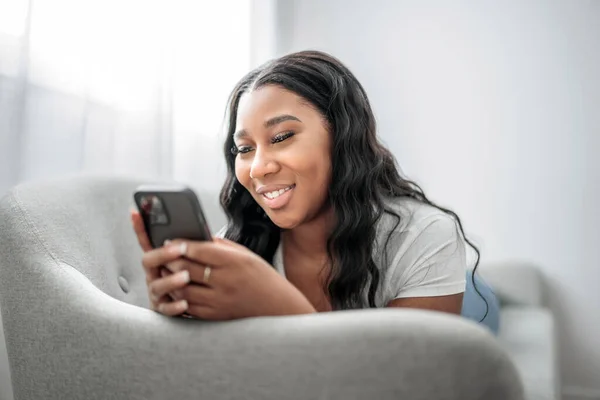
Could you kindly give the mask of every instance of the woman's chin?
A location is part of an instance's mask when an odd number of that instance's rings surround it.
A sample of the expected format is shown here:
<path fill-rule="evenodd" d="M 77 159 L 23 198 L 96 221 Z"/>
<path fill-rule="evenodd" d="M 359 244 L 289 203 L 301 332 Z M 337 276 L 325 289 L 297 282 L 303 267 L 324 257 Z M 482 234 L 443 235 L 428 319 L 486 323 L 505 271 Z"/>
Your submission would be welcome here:
<path fill-rule="evenodd" d="M 289 230 L 294 228 L 300 225 L 301 221 L 296 218 L 286 217 L 282 215 L 276 215 L 274 216 L 269 216 L 269 217 L 273 223 L 281 229 L 284 230 Z"/>

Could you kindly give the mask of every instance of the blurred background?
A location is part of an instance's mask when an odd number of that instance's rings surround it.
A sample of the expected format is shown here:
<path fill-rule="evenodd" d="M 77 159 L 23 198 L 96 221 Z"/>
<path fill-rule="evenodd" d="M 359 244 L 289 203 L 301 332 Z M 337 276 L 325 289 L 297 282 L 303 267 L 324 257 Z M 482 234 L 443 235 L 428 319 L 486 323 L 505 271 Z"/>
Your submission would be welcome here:
<path fill-rule="evenodd" d="M 381 138 L 391 148 L 406 175 L 418 181 L 433 200 L 458 212 L 469 236 L 480 246 L 483 261 L 521 260 L 538 265 L 548 286 L 547 301 L 558 320 L 562 390 L 565 399 L 600 399 L 600 212 L 600 160 L 594 156 L 600 149 L 600 1 L 526 1 L 272 0 L 168 1 L 110 0 L 0 0 L 0 195 L 17 183 L 83 171 L 176 179 L 201 190 L 218 192 L 225 174 L 221 147 L 226 99 L 236 82 L 251 68 L 275 56 L 308 48 L 328 51 L 345 62 L 365 86 L 377 116 Z"/>

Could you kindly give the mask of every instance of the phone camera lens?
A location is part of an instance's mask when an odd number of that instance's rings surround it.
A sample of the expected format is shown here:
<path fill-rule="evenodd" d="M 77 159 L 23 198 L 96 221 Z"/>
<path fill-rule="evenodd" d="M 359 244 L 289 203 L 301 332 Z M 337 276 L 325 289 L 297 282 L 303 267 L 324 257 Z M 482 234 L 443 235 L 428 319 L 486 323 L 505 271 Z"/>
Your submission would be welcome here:
<path fill-rule="evenodd" d="M 168 224 L 168 219 L 163 203 L 159 197 L 155 195 L 147 195 L 142 198 L 140 204 L 143 213 L 147 215 L 150 224 L 155 225 L 164 225 Z"/>

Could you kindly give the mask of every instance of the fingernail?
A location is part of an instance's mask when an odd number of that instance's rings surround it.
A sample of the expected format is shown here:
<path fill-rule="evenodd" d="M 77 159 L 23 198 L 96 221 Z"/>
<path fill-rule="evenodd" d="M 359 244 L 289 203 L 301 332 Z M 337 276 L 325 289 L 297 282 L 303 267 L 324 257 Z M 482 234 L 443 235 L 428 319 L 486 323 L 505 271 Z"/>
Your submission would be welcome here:
<path fill-rule="evenodd" d="M 179 256 L 183 254 L 181 249 L 182 245 L 181 244 L 177 245 L 175 245 L 171 243 L 169 243 L 166 247 L 167 251 L 171 254 L 174 255 Z"/>
<path fill-rule="evenodd" d="M 171 240 L 167 239 L 166 239 L 163 244 L 165 246 L 169 245 L 171 242 Z"/>
<path fill-rule="evenodd" d="M 181 256 L 182 255 L 185 255 L 187 252 L 187 244 L 186 242 L 182 242 L 179 247 Z"/>
<path fill-rule="evenodd" d="M 185 270 L 184 270 L 177 273 L 178 275 L 178 279 L 183 283 L 189 283 L 190 281 L 190 276 L 189 271 Z"/>
<path fill-rule="evenodd" d="M 184 311 L 186 311 L 188 308 L 188 302 L 185 300 L 181 300 L 177 302 L 178 304 L 177 306 L 179 310 Z"/>

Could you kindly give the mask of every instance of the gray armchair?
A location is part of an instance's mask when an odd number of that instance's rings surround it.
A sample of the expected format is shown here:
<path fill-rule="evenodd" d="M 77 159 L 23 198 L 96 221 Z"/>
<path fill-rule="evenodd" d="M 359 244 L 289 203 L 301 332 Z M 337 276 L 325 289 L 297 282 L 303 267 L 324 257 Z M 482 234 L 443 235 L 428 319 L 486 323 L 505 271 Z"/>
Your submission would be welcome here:
<path fill-rule="evenodd" d="M 484 329 L 460 317 L 417 310 L 370 310 L 337 312 L 306 316 L 256 318 L 219 323 L 165 317 L 148 310 L 144 275 L 140 266 L 141 253 L 129 225 L 128 213 L 133 190 L 141 181 L 87 176 L 67 178 L 51 182 L 24 184 L 12 190 L 0 203 L 0 299 L 14 398 L 19 399 L 356 399 L 476 399 L 497 400 L 523 399 L 523 390 L 517 370 L 496 339 Z M 204 204 L 215 204 L 205 197 Z M 207 213 L 220 213 L 214 208 Z"/>

